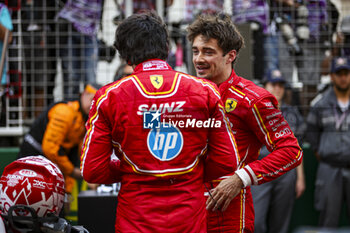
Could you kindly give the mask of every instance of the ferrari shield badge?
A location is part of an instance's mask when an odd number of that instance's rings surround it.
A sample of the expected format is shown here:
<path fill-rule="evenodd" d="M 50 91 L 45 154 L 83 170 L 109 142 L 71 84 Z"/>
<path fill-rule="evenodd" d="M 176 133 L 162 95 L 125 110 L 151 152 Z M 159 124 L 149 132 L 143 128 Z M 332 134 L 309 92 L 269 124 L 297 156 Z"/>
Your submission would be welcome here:
<path fill-rule="evenodd" d="M 234 110 L 235 109 L 237 105 L 237 101 L 233 99 L 228 98 L 225 103 L 225 108 L 226 112 L 230 112 Z"/>
<path fill-rule="evenodd" d="M 150 80 L 153 86 L 157 89 L 158 89 L 162 86 L 163 82 L 163 76 L 161 75 L 150 75 Z"/>

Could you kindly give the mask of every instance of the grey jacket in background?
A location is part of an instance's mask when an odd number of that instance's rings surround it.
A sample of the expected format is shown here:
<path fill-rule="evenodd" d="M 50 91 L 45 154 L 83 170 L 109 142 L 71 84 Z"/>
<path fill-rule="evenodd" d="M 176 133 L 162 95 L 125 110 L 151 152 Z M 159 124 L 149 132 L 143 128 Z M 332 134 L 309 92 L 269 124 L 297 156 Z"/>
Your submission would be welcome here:
<path fill-rule="evenodd" d="M 337 167 L 345 167 L 350 165 L 350 132 L 349 128 L 350 122 L 350 111 L 349 107 L 345 112 L 342 112 L 338 104 L 333 87 L 329 87 L 324 93 L 317 97 L 319 99 L 311 106 L 309 114 L 307 118 L 307 131 L 306 135 L 307 139 L 310 144 L 312 149 L 319 154 L 321 161 Z M 343 121 L 339 120 L 343 114 L 345 114 Z M 337 118 L 339 125 L 338 130 L 336 127 Z"/>

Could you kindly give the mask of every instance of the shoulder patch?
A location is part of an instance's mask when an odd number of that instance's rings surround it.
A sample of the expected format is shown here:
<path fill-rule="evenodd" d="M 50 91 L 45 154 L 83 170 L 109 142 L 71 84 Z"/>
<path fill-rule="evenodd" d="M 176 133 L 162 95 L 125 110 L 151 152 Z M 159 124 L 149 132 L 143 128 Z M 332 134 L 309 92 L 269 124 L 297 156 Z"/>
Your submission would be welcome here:
<path fill-rule="evenodd" d="M 265 101 L 261 103 L 267 108 L 265 109 L 273 109 L 278 108 L 270 101 Z"/>

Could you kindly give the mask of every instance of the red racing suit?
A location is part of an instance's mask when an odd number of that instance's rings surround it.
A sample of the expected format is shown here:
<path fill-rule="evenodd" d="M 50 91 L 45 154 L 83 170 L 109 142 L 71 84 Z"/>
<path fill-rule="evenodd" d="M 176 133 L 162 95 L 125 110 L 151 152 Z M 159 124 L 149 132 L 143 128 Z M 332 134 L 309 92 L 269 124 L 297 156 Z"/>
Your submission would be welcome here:
<path fill-rule="evenodd" d="M 264 89 L 256 85 L 252 82 L 236 75 L 234 70 L 229 79 L 220 85 L 219 88 L 228 118 L 229 117 L 237 143 L 240 159 L 239 169 L 235 173 L 242 179 L 244 186 L 239 195 L 234 198 L 225 212 L 219 212 L 208 211 L 208 232 L 254 232 L 254 212 L 252 196 L 249 186 L 261 184 L 273 180 L 299 165 L 302 160 L 302 151 L 296 139 L 287 122 L 278 108 L 278 103 L 274 96 Z M 261 160 L 257 160 L 262 145 L 265 145 L 271 153 Z M 211 182 L 212 187 L 216 187 L 217 183 Z"/>
<path fill-rule="evenodd" d="M 224 110 L 217 87 L 211 82 L 173 71 L 167 63 L 161 60 L 149 60 L 136 66 L 133 74 L 100 89 L 95 96 L 86 126 L 87 130 L 83 145 L 81 161 L 81 171 L 85 180 L 92 183 L 114 183 L 121 177 L 121 188 L 118 198 L 116 225 L 116 232 L 206 232 L 206 220 L 205 199 L 203 195 L 203 179 L 210 180 L 233 173 L 238 165 L 238 154 L 234 139 L 228 121 L 225 117 Z M 120 160 L 119 166 L 111 166 L 111 155 L 114 152 Z"/>

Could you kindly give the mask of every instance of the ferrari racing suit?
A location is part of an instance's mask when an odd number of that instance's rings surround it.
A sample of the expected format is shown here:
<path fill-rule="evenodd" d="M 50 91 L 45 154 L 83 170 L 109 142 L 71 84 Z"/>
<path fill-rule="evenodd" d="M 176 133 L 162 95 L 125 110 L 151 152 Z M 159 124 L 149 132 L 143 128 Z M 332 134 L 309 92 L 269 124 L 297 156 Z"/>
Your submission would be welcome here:
<path fill-rule="evenodd" d="M 81 166 L 82 175 L 87 182 L 98 183 L 114 183 L 121 177 L 121 188 L 118 198 L 116 225 L 116 232 L 206 232 L 206 220 L 205 199 L 203 195 L 203 179 L 211 180 L 233 173 L 238 165 L 238 155 L 233 136 L 220 99 L 220 95 L 214 83 L 174 71 L 164 60 L 152 59 L 137 65 L 133 74 L 100 89 L 95 96 L 87 125 L 87 131 L 82 149 Z M 111 166 L 111 153 L 115 153 L 120 160 L 119 166 Z"/>
<path fill-rule="evenodd" d="M 256 85 L 252 82 L 236 75 L 233 70 L 231 76 L 218 87 L 220 91 L 227 115 L 229 117 L 237 143 L 240 159 L 239 169 L 235 173 L 242 179 L 244 186 L 239 195 L 234 198 L 225 212 L 215 211 L 208 211 L 208 232 L 254 232 L 254 211 L 250 185 L 258 185 L 273 180 L 299 165 L 302 160 L 302 151 L 296 139 L 287 122 L 278 108 L 278 103 L 274 96 L 264 89 Z M 262 146 L 264 144 L 271 153 L 261 160 L 257 160 Z M 215 187 L 217 183 L 211 181 L 211 187 Z"/>

